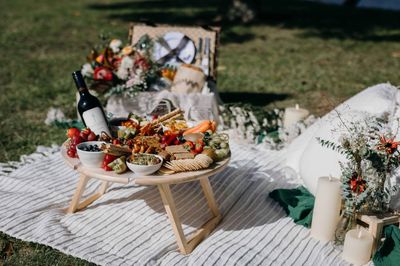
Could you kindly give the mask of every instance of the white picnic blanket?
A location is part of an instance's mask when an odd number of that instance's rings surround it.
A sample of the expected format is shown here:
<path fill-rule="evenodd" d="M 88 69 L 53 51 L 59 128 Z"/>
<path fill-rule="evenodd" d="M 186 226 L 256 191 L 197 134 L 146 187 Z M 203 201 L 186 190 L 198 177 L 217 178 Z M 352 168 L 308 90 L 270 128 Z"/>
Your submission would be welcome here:
<path fill-rule="evenodd" d="M 223 220 L 213 233 L 207 238 L 189 256 L 184 256 L 177 252 L 177 247 L 171 226 L 164 211 L 160 196 L 156 187 L 138 187 L 131 185 L 113 185 L 106 194 L 83 211 L 73 214 L 66 214 L 64 210 L 68 205 L 78 180 L 78 175 L 64 164 L 57 147 L 47 148 L 39 147 L 37 152 L 28 156 L 23 156 L 20 163 L 0 164 L 0 231 L 20 239 L 48 245 L 65 253 L 102 265 L 277 265 L 347 265 L 340 257 L 340 251 L 330 243 L 322 244 L 310 237 L 309 230 L 292 222 L 279 205 L 268 197 L 268 193 L 275 188 L 296 187 L 300 181 L 296 179 L 287 179 L 282 172 L 282 161 L 285 157 L 286 150 L 276 151 L 267 150 L 249 145 L 244 146 L 232 143 L 232 160 L 228 168 L 223 172 L 210 178 L 211 183 L 223 215 Z M 209 218 L 205 201 L 197 184 L 189 183 L 172 188 L 185 233 L 190 234 Z M 87 188 L 89 193 L 94 192 L 98 184 L 92 181 Z"/>

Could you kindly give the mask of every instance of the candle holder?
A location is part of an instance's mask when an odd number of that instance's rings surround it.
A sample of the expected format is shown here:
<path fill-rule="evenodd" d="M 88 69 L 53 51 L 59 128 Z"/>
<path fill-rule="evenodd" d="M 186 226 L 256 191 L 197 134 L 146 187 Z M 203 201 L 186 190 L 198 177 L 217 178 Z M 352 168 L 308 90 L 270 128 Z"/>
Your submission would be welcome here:
<path fill-rule="evenodd" d="M 357 224 L 358 224 L 368 229 L 374 239 L 373 248 L 373 252 L 377 250 L 382 243 L 383 230 L 385 226 L 392 225 L 400 226 L 400 214 L 391 212 L 385 214 L 377 215 L 359 214 L 357 217 Z"/>
<path fill-rule="evenodd" d="M 347 232 L 353 229 L 357 226 L 357 215 L 353 212 L 349 210 L 345 210 L 342 214 L 335 232 L 335 244 L 338 245 L 343 245 L 345 238 Z"/>

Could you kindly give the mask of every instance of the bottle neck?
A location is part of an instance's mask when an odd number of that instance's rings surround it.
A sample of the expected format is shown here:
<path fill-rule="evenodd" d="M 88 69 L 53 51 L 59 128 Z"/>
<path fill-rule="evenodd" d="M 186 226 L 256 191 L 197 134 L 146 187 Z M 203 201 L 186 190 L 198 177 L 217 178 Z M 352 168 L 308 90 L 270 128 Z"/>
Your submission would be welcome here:
<path fill-rule="evenodd" d="M 79 93 L 81 96 L 86 94 L 90 94 L 88 91 L 87 87 L 81 72 L 80 70 L 73 72 L 72 75 L 74 81 L 77 89 L 78 89 Z"/>
<path fill-rule="evenodd" d="M 81 96 L 90 95 L 90 93 L 88 89 L 83 87 L 79 87 L 81 88 L 78 88 L 78 91 Z"/>

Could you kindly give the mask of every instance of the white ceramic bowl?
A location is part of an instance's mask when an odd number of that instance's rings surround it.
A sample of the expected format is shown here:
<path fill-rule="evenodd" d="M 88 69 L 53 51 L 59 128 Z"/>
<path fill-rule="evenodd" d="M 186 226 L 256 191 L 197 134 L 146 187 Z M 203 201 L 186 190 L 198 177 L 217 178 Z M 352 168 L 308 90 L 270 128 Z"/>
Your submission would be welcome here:
<path fill-rule="evenodd" d="M 159 163 L 155 165 L 142 165 L 134 164 L 128 161 L 127 159 L 126 163 L 129 169 L 135 173 L 135 174 L 144 176 L 152 174 L 159 170 L 161 167 L 163 162 L 163 158 L 162 157 L 157 155 L 152 155 L 160 159 L 160 163 Z"/>
<path fill-rule="evenodd" d="M 87 151 L 82 150 L 81 148 L 85 146 L 94 145 L 96 144 L 99 148 L 104 142 L 100 141 L 86 141 L 88 142 L 83 142 L 77 145 L 77 153 L 82 164 L 83 165 L 87 167 L 98 168 L 100 168 L 102 164 L 105 154 L 101 151 L 97 152 Z"/>

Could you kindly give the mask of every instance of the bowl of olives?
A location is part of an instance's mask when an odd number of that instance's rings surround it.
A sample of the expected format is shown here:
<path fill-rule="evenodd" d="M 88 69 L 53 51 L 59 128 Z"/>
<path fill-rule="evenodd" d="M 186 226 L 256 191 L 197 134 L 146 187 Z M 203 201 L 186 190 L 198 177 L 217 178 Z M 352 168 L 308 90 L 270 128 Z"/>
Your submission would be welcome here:
<path fill-rule="evenodd" d="M 105 142 L 99 141 L 89 141 L 78 144 L 76 147 L 78 156 L 83 166 L 95 168 L 101 167 L 105 155 L 103 152 L 100 147 Z"/>

